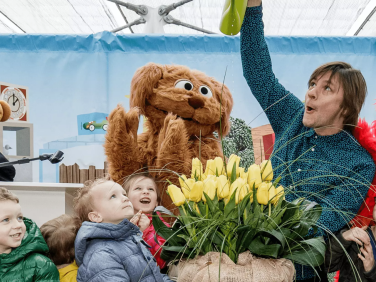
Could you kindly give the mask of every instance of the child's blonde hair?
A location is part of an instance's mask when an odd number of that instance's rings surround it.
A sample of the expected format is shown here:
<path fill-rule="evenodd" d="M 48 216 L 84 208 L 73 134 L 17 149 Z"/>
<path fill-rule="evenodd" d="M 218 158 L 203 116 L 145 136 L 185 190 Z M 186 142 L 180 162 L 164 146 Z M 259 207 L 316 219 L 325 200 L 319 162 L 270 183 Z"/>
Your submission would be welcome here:
<path fill-rule="evenodd" d="M 40 229 L 43 236 L 49 248 L 49 252 L 48 257 L 53 261 L 55 265 L 60 265 L 73 263 L 75 259 L 75 253 L 74 244 L 77 233 L 81 225 L 80 219 L 64 214 L 43 224 Z"/>
<path fill-rule="evenodd" d="M 13 201 L 17 203 L 19 203 L 19 200 L 17 196 L 16 196 L 7 189 L 3 187 L 0 187 L 0 201 L 3 201 L 8 200 Z"/>
<path fill-rule="evenodd" d="M 128 193 L 130 188 L 135 182 L 141 178 L 147 178 L 152 180 L 155 185 L 155 189 L 157 194 L 157 202 L 158 204 L 161 202 L 160 193 L 158 189 L 157 185 L 154 178 L 149 174 L 147 172 L 144 172 L 140 173 L 136 173 L 129 176 L 128 176 L 123 185 L 124 190 Z"/>
<path fill-rule="evenodd" d="M 91 191 L 93 187 L 111 180 L 109 176 L 105 176 L 107 177 L 96 179 L 98 180 L 92 181 L 87 181 L 84 183 L 84 187 L 80 188 L 77 192 L 76 196 L 73 200 L 74 204 L 74 209 L 75 213 L 79 219 L 83 222 L 84 221 L 90 221 L 89 217 L 88 216 L 89 213 L 94 211 L 92 203 L 92 199 L 90 191 Z"/>

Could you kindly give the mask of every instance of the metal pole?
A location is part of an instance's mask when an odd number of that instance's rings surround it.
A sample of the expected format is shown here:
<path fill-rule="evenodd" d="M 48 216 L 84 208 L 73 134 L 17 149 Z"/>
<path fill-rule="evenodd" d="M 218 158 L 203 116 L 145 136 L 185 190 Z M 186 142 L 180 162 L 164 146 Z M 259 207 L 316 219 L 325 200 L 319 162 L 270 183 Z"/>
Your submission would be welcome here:
<path fill-rule="evenodd" d="M 142 24 L 146 22 L 144 18 L 140 18 L 128 24 L 117 28 L 111 31 L 111 32 L 115 32 L 114 33 L 126 28 L 130 27 L 134 25 Z"/>
<path fill-rule="evenodd" d="M 168 5 L 169 6 L 164 6 L 164 5 L 159 8 L 158 12 L 160 16 L 166 15 L 170 12 L 178 7 L 194 0 L 182 0 L 182 1 Z"/>
<path fill-rule="evenodd" d="M 217 34 L 211 31 L 200 28 L 186 23 L 180 21 L 174 18 L 170 15 L 166 15 L 168 16 L 164 16 L 163 18 L 166 23 L 171 24 L 179 25 L 192 29 L 205 33 L 210 34 Z"/>
<path fill-rule="evenodd" d="M 116 3 L 116 5 L 118 9 L 126 23 L 126 24 L 130 24 L 129 23 L 121 8 L 119 4 Z M 133 33 L 134 33 L 131 27 L 129 27 L 129 28 L 132 34 Z"/>
<path fill-rule="evenodd" d="M 148 12 L 148 10 L 146 6 L 142 5 L 136 5 L 129 3 L 124 2 L 117 0 L 107 0 L 109 1 L 125 7 L 128 9 L 133 11 L 140 15 L 146 15 Z"/>

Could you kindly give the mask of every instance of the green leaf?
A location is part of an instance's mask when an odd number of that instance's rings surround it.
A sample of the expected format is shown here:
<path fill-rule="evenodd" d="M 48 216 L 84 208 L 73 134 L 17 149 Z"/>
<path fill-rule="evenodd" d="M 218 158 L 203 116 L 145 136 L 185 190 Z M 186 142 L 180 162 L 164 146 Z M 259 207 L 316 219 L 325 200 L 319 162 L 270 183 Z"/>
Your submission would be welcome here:
<path fill-rule="evenodd" d="M 269 224 L 267 228 L 270 229 L 276 229 L 279 224 L 281 223 L 282 219 L 283 216 L 286 211 L 286 207 L 282 209 L 280 209 L 280 211 L 278 213 L 273 215 L 269 218 L 268 217 L 268 222 Z"/>
<path fill-rule="evenodd" d="M 260 233 L 264 235 L 267 234 L 279 241 L 282 247 L 282 251 L 285 247 L 286 243 L 286 238 L 285 238 L 283 233 L 282 232 L 275 229 L 271 229 L 273 230 L 261 230 Z"/>
<path fill-rule="evenodd" d="M 306 240 L 301 242 L 301 245 L 297 245 L 290 249 L 286 251 L 283 257 L 291 260 L 294 262 L 304 265 L 307 265 L 313 267 L 319 266 L 324 263 L 325 251 L 325 242 L 322 237 L 318 237 Z"/>
<path fill-rule="evenodd" d="M 282 176 L 278 176 L 276 180 L 274 181 L 272 185 L 276 188 L 277 188 L 277 186 L 282 178 Z"/>
<path fill-rule="evenodd" d="M 233 165 L 232 171 L 231 174 L 230 182 L 231 184 L 235 181 L 237 177 L 236 172 L 236 160 Z"/>
<path fill-rule="evenodd" d="M 237 241 L 239 242 L 237 246 L 238 253 L 241 253 L 245 251 L 251 243 L 253 239 L 258 231 L 257 229 L 252 229 L 251 227 L 251 229 L 246 232 L 245 232 L 240 236 L 240 240 Z"/>
<path fill-rule="evenodd" d="M 214 215 L 218 208 L 217 207 L 210 198 L 204 191 L 203 194 L 205 196 L 206 200 L 206 204 L 208 205 L 210 212 L 211 215 Z"/>
<path fill-rule="evenodd" d="M 290 220 L 295 217 L 299 214 L 299 210 L 300 208 L 301 200 L 300 199 L 296 199 L 300 201 L 298 201 L 288 202 L 284 200 L 282 204 L 282 207 L 286 207 L 286 212 L 285 212 L 283 217 L 282 218 L 282 222 L 284 222 L 288 220 Z"/>
<path fill-rule="evenodd" d="M 224 208 L 224 218 L 227 218 L 230 212 L 234 210 L 236 204 L 235 203 L 235 197 L 237 188 L 236 188 L 230 198 L 229 202 L 227 204 Z"/>
<path fill-rule="evenodd" d="M 243 216 L 245 210 L 248 205 L 251 205 L 250 200 L 250 198 L 253 192 L 249 192 L 251 193 L 248 193 L 238 205 L 239 217 Z"/>
<path fill-rule="evenodd" d="M 279 244 L 266 245 L 261 242 L 260 237 L 258 237 L 252 241 L 248 248 L 252 252 L 250 253 L 256 254 L 262 256 L 266 256 L 276 258 L 278 257 L 278 254 L 281 248 L 281 245 Z"/>
<path fill-rule="evenodd" d="M 165 225 L 156 212 L 153 213 L 152 222 L 156 233 L 166 240 L 169 244 L 174 245 L 178 245 L 185 244 L 183 240 L 177 236 L 179 232 L 175 232 L 170 228 Z"/>
<path fill-rule="evenodd" d="M 201 201 L 197 203 L 198 209 L 200 210 L 201 216 L 206 217 L 208 216 L 208 213 L 206 208 L 207 206 Z M 207 196 L 205 192 L 203 192 L 205 196 Z"/>

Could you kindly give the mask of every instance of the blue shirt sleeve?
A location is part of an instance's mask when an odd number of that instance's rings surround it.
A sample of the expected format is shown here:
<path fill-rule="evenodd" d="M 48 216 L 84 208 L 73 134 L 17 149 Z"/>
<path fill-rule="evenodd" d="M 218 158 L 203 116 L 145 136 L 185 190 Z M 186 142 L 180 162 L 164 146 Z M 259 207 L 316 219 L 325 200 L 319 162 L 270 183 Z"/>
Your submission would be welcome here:
<path fill-rule="evenodd" d="M 257 7 L 247 8 L 242 26 L 240 39 L 241 43 L 241 57 L 243 69 L 243 74 L 253 94 L 265 112 L 275 133 L 277 134 L 282 132 L 290 126 L 292 120 L 296 117 L 296 113 L 304 109 L 303 103 L 296 97 L 288 91 L 279 83 L 272 70 L 272 65 L 270 56 L 264 36 L 262 17 L 262 6 Z"/>

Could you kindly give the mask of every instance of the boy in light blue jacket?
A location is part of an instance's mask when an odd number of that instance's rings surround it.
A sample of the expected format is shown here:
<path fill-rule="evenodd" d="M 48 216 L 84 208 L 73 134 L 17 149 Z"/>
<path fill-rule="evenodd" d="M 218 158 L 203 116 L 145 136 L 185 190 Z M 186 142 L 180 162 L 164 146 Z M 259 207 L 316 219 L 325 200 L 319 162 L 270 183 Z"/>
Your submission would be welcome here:
<path fill-rule="evenodd" d="M 82 226 L 79 230 L 75 242 L 75 255 L 76 261 L 79 266 L 77 278 L 77 282 L 132 282 L 171 281 L 167 275 L 161 274 L 159 268 L 150 252 L 147 248 L 147 244 L 142 239 L 142 233 L 139 227 L 132 223 L 138 223 L 140 227 L 147 223 L 140 222 L 138 216 L 135 220 L 133 207 L 126 195 L 125 191 L 118 183 L 104 179 L 100 179 L 81 188 L 77 196 L 74 200 L 75 204 L 75 212 L 83 222 Z"/>

